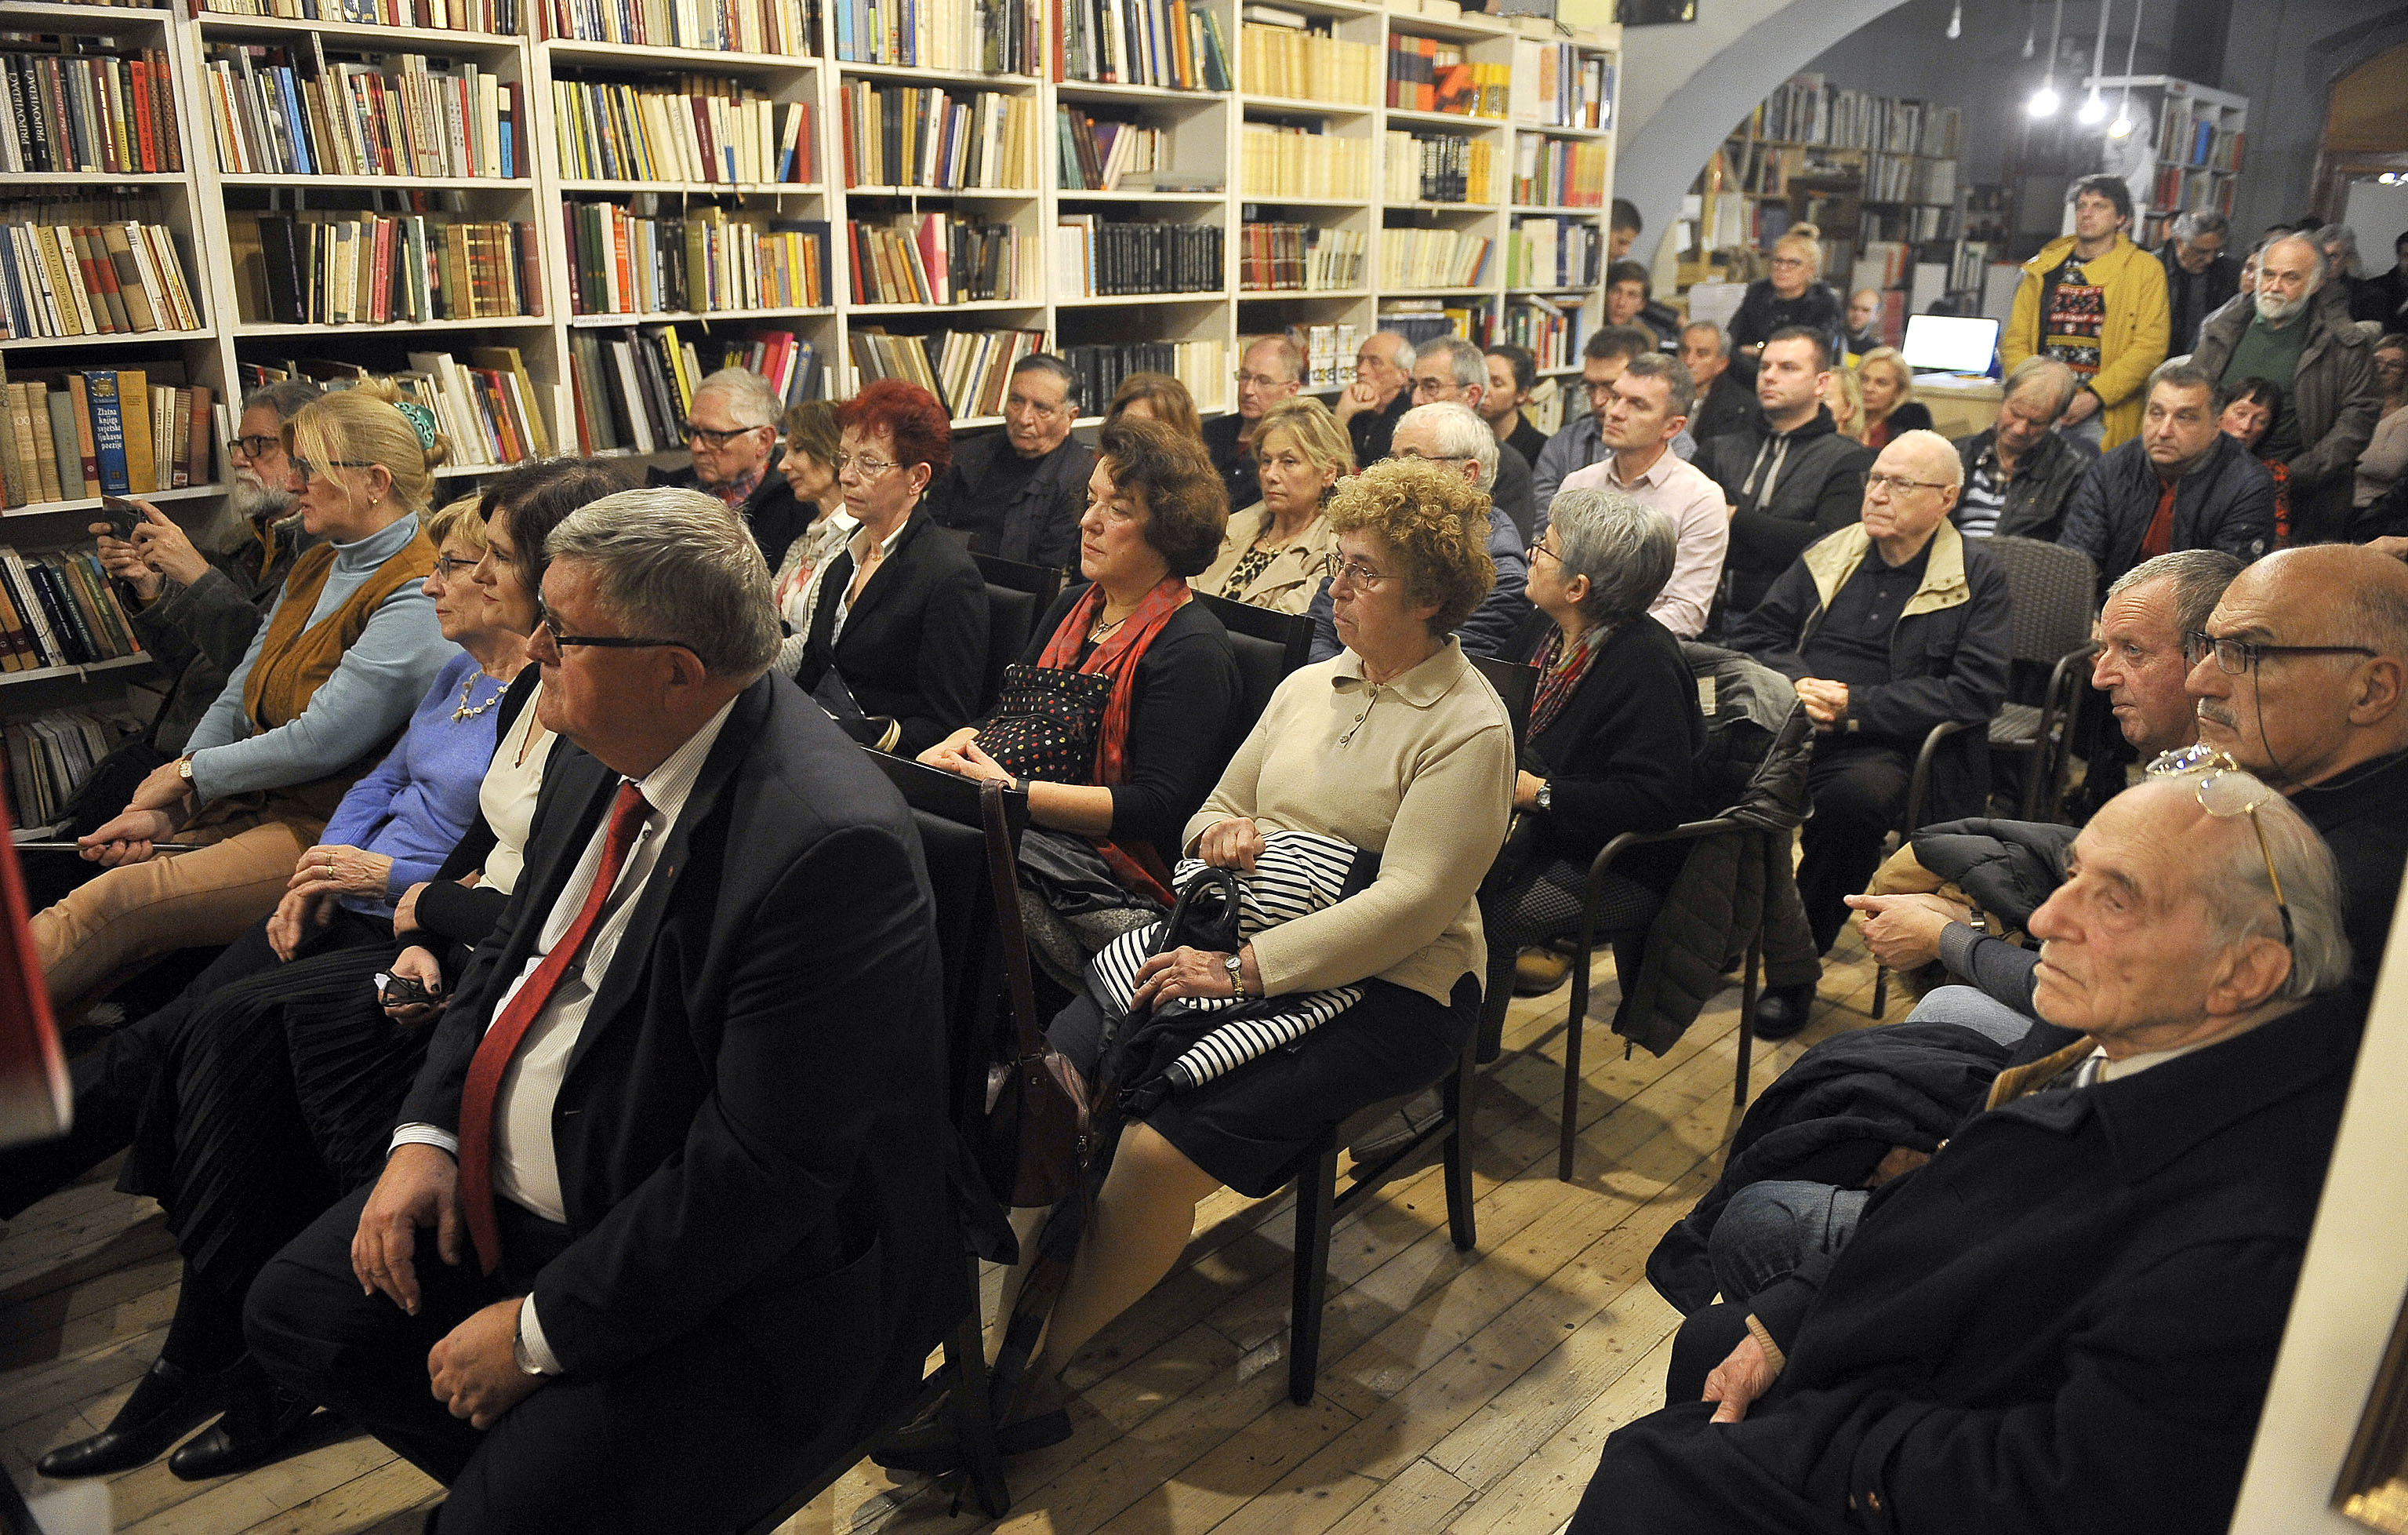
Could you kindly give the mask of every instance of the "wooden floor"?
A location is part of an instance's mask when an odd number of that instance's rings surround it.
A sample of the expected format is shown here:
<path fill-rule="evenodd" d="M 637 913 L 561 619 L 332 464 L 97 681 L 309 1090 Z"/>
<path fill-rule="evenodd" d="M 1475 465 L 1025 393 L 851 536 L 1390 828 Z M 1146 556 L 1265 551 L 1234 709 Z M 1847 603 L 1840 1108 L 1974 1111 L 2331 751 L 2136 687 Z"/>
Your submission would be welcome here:
<path fill-rule="evenodd" d="M 1668 1057 L 1628 1059 L 1602 1027 L 1587 1035 L 1576 1181 L 1554 1178 L 1567 990 L 1513 1006 L 1503 1058 L 1486 1071 L 1474 1120 L 1479 1246 L 1468 1255 L 1451 1247 L 1437 1169 L 1398 1182 L 1336 1229 L 1319 1395 L 1304 1409 L 1285 1400 L 1290 1200 L 1215 1197 L 1173 1276 L 1102 1334 L 1072 1369 L 1074 1437 L 1010 1463 L 1014 1509 L 996 1528 L 1033 1535 L 1357 1535 L 1387 1528 L 1457 1535 L 1551 1535 L 1569 1518 L 1609 1432 L 1657 1405 L 1675 1313 L 1644 1281 L 1643 1261 L 1659 1236 L 1713 1183 L 1731 1130 L 1738 990 L 1726 990 Z M 45 1449 L 104 1427 L 155 1355 L 174 1305 L 178 1266 L 156 1205 L 112 1192 L 113 1168 L 27 1212 L 0 1241 L 0 1461 L 30 1496 L 50 1489 L 31 1469 Z M 440 1489 L 369 1438 L 350 1436 L 322 1414 L 322 1441 L 305 1454 L 236 1478 L 188 1485 L 157 1462 L 109 1481 L 117 1529 L 157 1535 L 413 1533 Z M 784 1528 L 789 1531 L 969 1534 L 987 1526 L 920 1477 L 891 1475 L 865 1463 Z M 1810 1041 L 1867 1024 L 1873 971 L 1852 928 L 1828 965 L 1813 1026 L 1798 1040 L 1757 1047 L 1753 1085 L 1760 1089 Z M 1599 985 L 1612 997 L 1611 958 L 1598 964 Z"/>

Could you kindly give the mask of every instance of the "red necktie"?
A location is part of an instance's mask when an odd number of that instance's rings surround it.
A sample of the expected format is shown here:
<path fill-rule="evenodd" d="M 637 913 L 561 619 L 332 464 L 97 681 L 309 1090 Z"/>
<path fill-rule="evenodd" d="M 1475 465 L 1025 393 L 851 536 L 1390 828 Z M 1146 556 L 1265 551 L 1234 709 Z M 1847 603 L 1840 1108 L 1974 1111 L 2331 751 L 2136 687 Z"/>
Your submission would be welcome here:
<path fill-rule="evenodd" d="M 560 980 L 593 935 L 638 828 L 651 810 L 635 782 L 623 782 L 612 806 L 600 862 L 587 897 L 571 925 L 490 1026 L 473 1057 L 465 1082 L 458 1124 L 458 1170 L 463 1213 L 484 1273 L 491 1274 L 499 1263 L 500 1248 L 491 1171 L 491 1152 L 495 1098 L 506 1071 L 527 1029 L 546 1007 Z"/>

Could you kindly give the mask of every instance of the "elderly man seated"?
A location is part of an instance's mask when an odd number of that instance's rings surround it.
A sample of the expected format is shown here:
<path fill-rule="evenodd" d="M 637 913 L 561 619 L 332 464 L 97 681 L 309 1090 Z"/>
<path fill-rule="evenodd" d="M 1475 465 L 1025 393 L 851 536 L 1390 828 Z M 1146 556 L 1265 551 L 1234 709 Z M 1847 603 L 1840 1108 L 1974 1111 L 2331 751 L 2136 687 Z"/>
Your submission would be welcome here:
<path fill-rule="evenodd" d="M 765 378 L 741 367 L 725 367 L 704 378 L 695 388 L 681 433 L 692 458 L 687 468 L 648 471 L 649 484 L 700 489 L 739 513 L 772 570 L 778 569 L 790 544 L 818 517 L 817 507 L 798 501 L 781 468 L 783 451 L 778 438 L 786 404 Z"/>
<path fill-rule="evenodd" d="M 2223 403 L 2214 378 L 2183 360 L 2157 367 L 2147 389 L 2141 433 L 2092 464 L 2074 491 L 2057 540 L 2088 555 L 2109 583 L 2146 558 L 2185 549 L 2216 548 L 2248 561 L 2272 549 L 2275 534 L 2273 482 L 2262 465 L 2217 426 Z"/>
<path fill-rule="evenodd" d="M 928 505 L 934 523 L 968 535 L 972 551 L 1059 570 L 1078 564 L 1079 526 L 1096 457 L 1095 450 L 1072 437 L 1071 427 L 1079 412 L 1075 374 L 1059 357 L 1040 352 L 1023 357 L 1012 369 L 1003 408 L 1004 431 L 956 440 L 952 463 L 929 491 Z"/>
<path fill-rule="evenodd" d="M 1965 476 L 1964 491 L 1954 515 L 1958 530 L 1969 537 L 2015 536 L 2054 541 L 2060 532 L 2071 496 L 2097 454 L 2086 440 L 2053 431 L 2079 384 L 2071 367 L 2050 357 L 2026 358 L 2007 379 L 1996 423 L 1984 431 L 1956 439 Z"/>
<path fill-rule="evenodd" d="M 2229 769 L 2161 777 L 2111 802 L 2075 841 L 2072 876 L 2031 919 L 2043 944 L 2038 1006 L 2050 1025 L 1930 1162 L 1884 1184 L 1847 1246 L 1754 1295 L 1693 1314 L 1676 1341 L 1665 1407 L 1614 1434 L 1570 1528 L 1574 1535 L 1969 1529 L 2216 1530 L 2230 1517 L 2345 1095 L 2365 1006 L 2347 983 L 2348 952 L 2333 861 L 2305 819 L 2258 780 Z"/>
<path fill-rule="evenodd" d="M 1845 897 L 1861 891 L 1880 862 L 1884 839 L 1901 818 L 1915 753 L 1933 727 L 1948 721 L 1984 726 L 2006 696 L 2010 655 L 2009 594 L 2005 576 L 1979 541 L 1966 541 L 1947 520 L 1960 489 L 1961 465 L 1954 448 L 1936 433 L 1910 430 L 1885 448 L 1866 478 L 1861 519 L 1812 544 L 1734 628 L 1730 643 L 1793 679 L 1818 732 L 1809 781 L 1814 810 L 1804 828 L 1799 883 L 1818 948 L 1827 952 L 1848 918 Z M 1986 741 L 1977 729 L 1961 732 L 1935 756 L 1926 816 L 1943 821 L 1979 811 L 1986 795 Z M 1758 1031 L 1779 1039 L 1803 1026 L 1811 993 L 1769 993 L 1770 1018 L 1759 1017 Z"/>

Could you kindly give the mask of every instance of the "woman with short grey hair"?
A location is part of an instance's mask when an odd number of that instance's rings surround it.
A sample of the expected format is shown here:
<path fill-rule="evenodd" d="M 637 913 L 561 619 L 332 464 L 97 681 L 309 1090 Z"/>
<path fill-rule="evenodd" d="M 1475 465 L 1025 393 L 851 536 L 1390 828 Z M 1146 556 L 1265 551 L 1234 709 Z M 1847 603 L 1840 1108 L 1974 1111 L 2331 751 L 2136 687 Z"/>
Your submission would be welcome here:
<path fill-rule="evenodd" d="M 1547 529 L 1531 548 L 1527 593 L 1535 609 L 1507 653 L 1538 667 L 1541 676 L 1515 783 L 1516 824 L 1505 855 L 1512 871 L 1483 906 L 1489 940 L 1481 1057 L 1491 1058 L 1498 1046 L 1506 1005 L 1520 984 L 1539 993 L 1559 983 L 1565 968 L 1541 946 L 1577 925 L 1590 863 L 1620 833 L 1666 831 L 1704 812 L 1693 764 L 1705 738 L 1696 686 L 1675 637 L 1646 610 L 1672 573 L 1677 538 L 1670 520 L 1617 490 L 1590 488 L 1563 491 L 1552 503 Z M 1611 935 L 1643 927 L 1680 868 L 1682 848 L 1641 848 L 1609 871 L 1598 930 Z M 1517 966 L 1517 951 L 1533 949 L 1527 967 Z"/>

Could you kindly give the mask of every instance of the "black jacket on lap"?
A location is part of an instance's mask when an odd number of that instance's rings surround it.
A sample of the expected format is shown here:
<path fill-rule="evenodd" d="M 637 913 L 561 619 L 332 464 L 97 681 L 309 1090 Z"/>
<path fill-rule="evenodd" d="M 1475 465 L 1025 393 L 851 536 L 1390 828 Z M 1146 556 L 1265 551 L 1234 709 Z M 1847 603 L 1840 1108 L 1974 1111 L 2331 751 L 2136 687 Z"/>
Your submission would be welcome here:
<path fill-rule="evenodd" d="M 990 614 L 985 583 L 968 551 L 923 513 L 914 511 L 896 545 L 851 609 L 840 638 L 834 635 L 838 607 L 856 567 L 849 549 L 830 559 L 796 680 L 807 694 L 818 687 L 831 667 L 839 671 L 863 714 L 894 716 L 902 727 L 896 752 L 912 756 L 970 722 L 978 707 L 985 672 Z"/>

